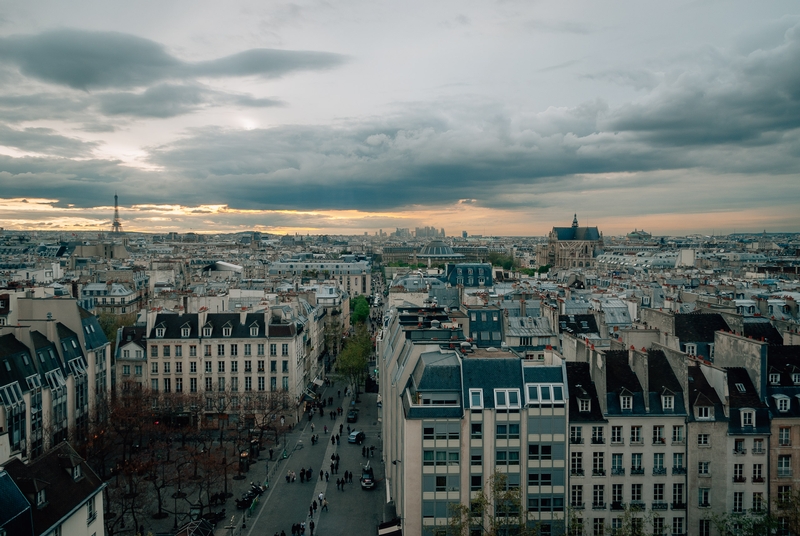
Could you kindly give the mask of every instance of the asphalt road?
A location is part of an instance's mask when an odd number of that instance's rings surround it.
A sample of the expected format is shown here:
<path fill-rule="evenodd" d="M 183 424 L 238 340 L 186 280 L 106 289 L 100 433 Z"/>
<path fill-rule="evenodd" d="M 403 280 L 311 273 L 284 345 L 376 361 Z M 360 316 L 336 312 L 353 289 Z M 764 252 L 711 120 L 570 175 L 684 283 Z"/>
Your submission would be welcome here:
<path fill-rule="evenodd" d="M 314 417 L 315 434 L 320 436 L 320 442 L 312 447 L 310 439 L 312 432 L 308 418 L 304 419 L 286 439 L 291 451 L 288 459 L 270 462 L 278 464 L 269 489 L 262 498 L 262 502 L 244 528 L 239 525 L 233 530 L 225 530 L 222 523 L 217 528 L 217 535 L 270 536 L 283 531 L 290 536 L 292 523 L 306 522 L 306 535 L 310 535 L 309 522 L 312 518 L 316 524 L 314 535 L 337 536 L 370 535 L 377 534 L 377 527 L 382 520 L 385 497 L 384 467 L 380 460 L 382 446 L 377 418 L 376 393 L 360 394 L 358 422 L 348 426 L 366 432 L 365 446 L 375 446 L 375 456 L 368 460 L 363 457 L 361 446 L 347 443 L 347 426 L 345 419 L 351 397 L 336 399 L 336 391 L 341 385 L 327 388 L 323 396 L 334 396 L 334 405 L 345 407 L 343 415 L 333 422 L 326 413 Z M 361 468 L 368 461 L 373 468 L 377 484 L 374 490 L 362 490 L 359 483 Z M 287 484 L 284 477 L 289 470 L 299 472 L 300 468 L 311 468 L 313 476 L 310 482 L 300 483 L 300 479 Z M 331 474 L 328 482 L 319 479 L 319 469 L 330 471 L 330 458 L 335 452 L 340 456 L 339 474 Z M 329 505 L 327 513 L 318 508 L 313 518 L 309 517 L 309 507 L 321 492 L 327 498 Z M 265 473 L 265 462 L 260 461 L 249 471 L 248 480 L 262 478 Z M 345 485 L 344 491 L 337 489 L 336 479 L 342 477 L 345 471 L 353 471 L 353 483 Z M 338 429 L 339 424 L 344 424 L 339 445 L 331 445 L 330 428 Z M 330 430 L 327 436 L 322 430 L 326 424 Z M 236 518 L 241 519 L 241 512 Z"/>

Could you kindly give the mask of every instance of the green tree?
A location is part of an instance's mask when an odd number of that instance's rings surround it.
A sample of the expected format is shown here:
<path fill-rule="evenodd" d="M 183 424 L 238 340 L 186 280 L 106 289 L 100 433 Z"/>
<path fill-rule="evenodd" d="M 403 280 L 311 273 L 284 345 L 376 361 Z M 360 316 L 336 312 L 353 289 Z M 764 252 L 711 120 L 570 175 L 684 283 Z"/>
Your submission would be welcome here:
<path fill-rule="evenodd" d="M 104 312 L 98 315 L 97 319 L 106 337 L 111 344 L 111 355 L 114 356 L 116 349 L 116 338 L 117 332 L 120 328 L 134 325 L 136 321 L 136 314 L 134 313 L 120 315 Z"/>
<path fill-rule="evenodd" d="M 538 273 L 543 274 L 545 274 L 549 272 L 551 268 L 551 266 L 549 265 L 543 265 L 538 268 Z"/>
<path fill-rule="evenodd" d="M 778 526 L 777 519 L 772 516 L 768 513 L 768 509 L 763 508 L 760 512 L 751 511 L 746 514 L 713 513 L 710 517 L 711 522 L 721 535 L 749 536 L 768 536 L 774 534 Z"/>
<path fill-rule="evenodd" d="M 360 295 L 350 300 L 351 314 L 351 322 L 355 324 L 364 323 L 369 317 L 370 310 L 368 301 L 365 296 Z"/>
<path fill-rule="evenodd" d="M 449 504 L 448 534 L 454 536 L 467 536 L 478 530 L 484 536 L 498 536 L 506 534 L 514 534 L 518 536 L 535 536 L 538 532 L 537 528 L 528 526 L 526 519 L 526 512 L 521 503 L 521 492 L 518 486 L 509 486 L 507 475 L 500 473 L 496 473 L 490 477 L 485 490 L 481 490 L 468 506 L 460 503 L 453 503 Z"/>
<path fill-rule="evenodd" d="M 515 259 L 511 256 L 495 252 L 491 252 L 488 256 L 489 262 L 494 266 L 500 266 L 506 270 L 510 270 L 515 267 L 516 263 Z"/>
<path fill-rule="evenodd" d="M 342 351 L 337 358 L 337 369 L 356 389 L 356 396 L 359 392 L 359 387 L 365 379 L 367 372 L 367 368 L 372 347 L 372 342 L 368 329 L 364 323 L 361 323 L 356 326 L 354 335 L 348 338 Z"/>

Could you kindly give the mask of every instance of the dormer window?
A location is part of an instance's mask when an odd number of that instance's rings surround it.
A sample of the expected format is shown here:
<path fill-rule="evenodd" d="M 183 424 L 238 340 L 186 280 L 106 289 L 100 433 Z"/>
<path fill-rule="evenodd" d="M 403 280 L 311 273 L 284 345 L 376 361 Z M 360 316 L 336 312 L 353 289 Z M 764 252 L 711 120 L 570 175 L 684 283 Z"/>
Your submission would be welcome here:
<path fill-rule="evenodd" d="M 181 336 L 185 338 L 188 338 L 190 335 L 190 328 L 188 327 L 183 327 L 181 330 Z"/>
<path fill-rule="evenodd" d="M 470 403 L 470 409 L 483 410 L 483 396 L 482 389 L 469 389 Z"/>
<path fill-rule="evenodd" d="M 81 465 L 79 464 L 72 468 L 72 477 L 74 481 L 79 481 L 82 477 Z"/>
<path fill-rule="evenodd" d="M 736 383 L 735 386 L 738 392 L 741 393 L 745 393 L 746 391 L 744 384 L 740 383 Z"/>
<path fill-rule="evenodd" d="M 42 489 L 37 492 L 36 497 L 36 502 L 37 508 L 41 508 L 46 505 L 47 500 L 46 499 L 46 494 L 44 489 Z"/>
<path fill-rule="evenodd" d="M 674 395 L 662 395 L 661 400 L 662 398 L 662 409 L 665 411 L 670 411 L 674 410 Z"/>
<path fill-rule="evenodd" d="M 769 376 L 769 380 L 770 384 L 775 385 L 779 385 L 780 383 L 780 374 L 776 373 L 770 373 Z"/>
<path fill-rule="evenodd" d="M 254 326 L 250 327 L 250 336 L 254 336 L 252 337 L 258 336 L 259 329 L 257 326 Z"/>
<path fill-rule="evenodd" d="M 160 338 L 165 336 L 165 328 L 161 327 L 160 327 L 156 329 L 156 336 Z"/>
<path fill-rule="evenodd" d="M 498 409 L 520 409 L 520 394 L 518 389 L 495 389 L 495 407 Z"/>
<path fill-rule="evenodd" d="M 204 327 L 203 330 L 203 336 L 206 337 L 211 337 L 212 332 L 212 328 L 210 327 Z"/>
<path fill-rule="evenodd" d="M 230 328 L 232 327 L 224 327 L 223 330 L 223 336 L 227 337 L 231 336 L 232 329 Z"/>
<path fill-rule="evenodd" d="M 788 412 L 790 408 L 790 398 L 784 394 L 773 395 L 774 399 L 775 397 L 776 404 L 778 411 L 783 412 Z"/>
<path fill-rule="evenodd" d="M 591 410 L 591 400 L 589 399 L 579 399 L 579 411 L 582 412 L 590 412 Z"/>
<path fill-rule="evenodd" d="M 712 419 L 712 407 L 708 406 L 697 406 L 696 409 L 696 413 L 697 419 Z"/>
<path fill-rule="evenodd" d="M 800 383 L 800 373 L 793 373 L 792 376 L 792 381 L 795 385 L 799 385 Z"/>
<path fill-rule="evenodd" d="M 621 409 L 624 410 L 632 410 L 632 403 L 633 397 L 628 395 L 625 395 L 621 396 Z"/>
<path fill-rule="evenodd" d="M 741 410 L 741 423 L 743 427 L 750 427 L 754 426 L 754 411 L 750 410 Z"/>
<path fill-rule="evenodd" d="M 685 347 L 685 353 L 689 355 L 696 355 L 697 353 L 697 345 L 695 344 L 686 344 Z"/>

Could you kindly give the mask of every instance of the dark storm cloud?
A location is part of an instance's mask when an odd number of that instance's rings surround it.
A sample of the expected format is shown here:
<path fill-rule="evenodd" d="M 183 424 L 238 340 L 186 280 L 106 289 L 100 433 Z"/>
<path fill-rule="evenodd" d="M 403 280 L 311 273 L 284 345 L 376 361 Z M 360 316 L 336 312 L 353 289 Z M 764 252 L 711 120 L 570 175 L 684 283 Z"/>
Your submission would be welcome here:
<path fill-rule="evenodd" d="M 32 128 L 16 129 L 0 124 L 0 146 L 12 147 L 24 152 L 38 153 L 65 157 L 86 156 L 98 145 L 93 142 L 87 142 L 74 138 L 63 136 L 51 129 L 45 128 Z"/>
<path fill-rule="evenodd" d="M 13 63 L 26 75 L 41 80 L 82 90 L 114 88 L 123 89 L 149 86 L 158 82 L 203 77 L 256 76 L 271 78 L 281 76 L 293 71 L 328 69 L 344 63 L 344 56 L 325 52 L 254 49 L 213 60 L 193 63 L 183 61 L 169 54 L 161 44 L 136 36 L 112 32 L 96 32 L 62 29 L 34 35 L 14 36 L 0 39 L 0 62 Z"/>
<path fill-rule="evenodd" d="M 280 102 L 272 99 L 258 99 L 245 95 L 233 95 L 209 89 L 195 85 L 184 85 L 160 84 L 140 93 L 127 92 L 105 93 L 98 96 L 100 111 L 106 115 L 123 115 L 143 117 L 164 118 L 173 117 L 190 113 L 206 106 L 210 106 L 230 104 L 249 107 L 263 107 L 280 105 Z"/>

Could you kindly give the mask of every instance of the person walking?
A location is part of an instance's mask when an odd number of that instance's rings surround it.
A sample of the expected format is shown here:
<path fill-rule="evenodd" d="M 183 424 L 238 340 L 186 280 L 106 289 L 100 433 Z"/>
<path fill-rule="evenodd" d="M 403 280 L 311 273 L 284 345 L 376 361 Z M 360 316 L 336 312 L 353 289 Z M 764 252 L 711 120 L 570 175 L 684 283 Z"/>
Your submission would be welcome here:
<path fill-rule="evenodd" d="M 321 491 L 318 496 L 319 502 L 321 504 L 323 500 L 324 496 L 324 495 Z"/>
<path fill-rule="evenodd" d="M 308 517 L 312 517 L 313 515 L 313 507 L 311 506 L 309 506 L 309 512 Z"/>
<path fill-rule="evenodd" d="M 273 448 L 270 447 L 269 450 L 269 455 L 271 461 L 273 458 L 274 451 Z"/>
<path fill-rule="evenodd" d="M 309 522 L 310 536 L 313 536 L 314 534 L 315 524 L 313 520 L 313 519 Z"/>
<path fill-rule="evenodd" d="M 336 439 L 335 435 L 332 435 L 331 439 L 332 445 L 335 445 Z"/>
<path fill-rule="evenodd" d="M 326 498 L 322 500 L 323 501 L 321 510 L 328 511 L 328 502 Z"/>
<path fill-rule="evenodd" d="M 325 482 L 327 483 L 329 480 L 329 472 L 327 471 L 325 471 Z"/>
<path fill-rule="evenodd" d="M 324 471 L 321 469 L 319 473 L 319 480 L 322 481 L 324 477 Z"/>

